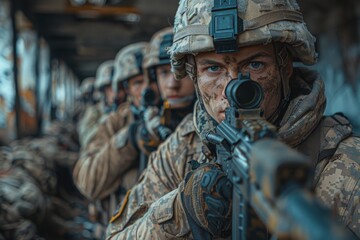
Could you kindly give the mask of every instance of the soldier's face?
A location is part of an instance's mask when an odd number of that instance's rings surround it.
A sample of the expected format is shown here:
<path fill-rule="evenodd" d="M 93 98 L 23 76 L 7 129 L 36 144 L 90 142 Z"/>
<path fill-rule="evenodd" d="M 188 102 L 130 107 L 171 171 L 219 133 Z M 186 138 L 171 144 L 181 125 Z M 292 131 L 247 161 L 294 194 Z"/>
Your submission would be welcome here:
<path fill-rule="evenodd" d="M 117 88 L 116 98 L 115 98 L 117 102 L 117 104 L 120 104 L 126 101 L 126 92 L 122 84 L 118 84 L 118 90 Z"/>
<path fill-rule="evenodd" d="M 132 97 L 133 101 L 133 104 L 138 107 L 140 106 L 141 97 L 141 93 L 145 87 L 145 83 L 143 75 L 138 75 L 128 80 L 128 94 Z"/>
<path fill-rule="evenodd" d="M 197 82 L 202 100 L 208 113 L 219 123 L 225 118 L 225 110 L 229 105 L 225 93 L 225 88 L 230 80 L 238 77 L 238 73 L 250 73 L 251 79 L 259 83 L 262 87 L 264 91 L 264 99 L 261 106 L 265 112 L 265 117 L 269 117 L 277 108 L 281 99 L 281 80 L 278 67 L 276 61 L 274 49 L 272 45 L 258 45 L 240 48 L 239 52 L 234 53 L 218 54 L 214 52 L 201 53 L 195 56 L 198 80 Z"/>
<path fill-rule="evenodd" d="M 109 105 L 111 105 L 113 103 L 115 95 L 114 90 L 113 92 L 112 88 L 110 84 L 108 87 L 107 85 L 104 89 L 104 92 L 106 100 L 106 104 Z"/>
<path fill-rule="evenodd" d="M 188 76 L 180 80 L 175 80 L 174 74 L 171 72 L 171 68 L 170 63 L 166 65 L 161 65 L 156 68 L 156 73 L 159 87 L 162 98 L 170 103 L 171 108 L 180 108 L 188 106 L 192 102 L 192 98 L 188 98 L 194 96 L 195 88 L 192 80 Z"/>

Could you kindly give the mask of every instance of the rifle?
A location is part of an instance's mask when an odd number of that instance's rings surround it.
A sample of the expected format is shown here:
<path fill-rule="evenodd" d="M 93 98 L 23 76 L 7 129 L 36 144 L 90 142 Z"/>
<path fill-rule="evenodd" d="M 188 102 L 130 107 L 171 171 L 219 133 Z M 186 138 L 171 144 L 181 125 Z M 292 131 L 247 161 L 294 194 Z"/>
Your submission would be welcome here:
<path fill-rule="evenodd" d="M 150 106 L 158 106 L 160 105 L 156 102 L 158 98 L 155 92 L 150 88 L 147 88 L 143 90 L 141 98 L 140 116 L 143 116 L 145 111 Z M 171 129 L 170 129 L 163 125 L 159 125 L 156 130 L 159 134 L 160 141 L 164 141 L 172 132 Z M 146 154 L 141 151 L 140 156 L 139 171 L 140 175 L 141 173 L 146 167 L 148 159 L 147 158 Z"/>
<path fill-rule="evenodd" d="M 217 162 L 221 165 L 224 172 L 233 185 L 232 214 L 232 239 L 247 239 L 250 225 L 249 213 L 250 207 L 274 236 L 280 239 L 354 239 L 334 217 L 329 209 L 320 204 L 310 189 L 312 173 L 310 161 L 303 155 L 285 145 L 277 139 L 276 128 L 262 117 L 262 111 L 259 107 L 263 98 L 263 90 L 259 84 L 251 80 L 249 74 L 244 76 L 239 74 L 238 78 L 230 81 L 225 90 L 226 95 L 230 105 L 225 112 L 225 119 L 216 128 L 216 132 L 208 132 L 206 139 L 216 145 Z"/>
<path fill-rule="evenodd" d="M 146 108 L 150 106 L 156 106 L 160 105 L 156 103 L 157 97 L 155 92 L 150 88 L 146 88 L 142 93 L 141 104 L 141 109 L 142 113 L 145 112 Z M 164 125 L 160 124 L 156 129 L 159 134 L 159 137 L 161 141 L 164 141 L 172 132 L 172 130 L 168 128 Z"/>

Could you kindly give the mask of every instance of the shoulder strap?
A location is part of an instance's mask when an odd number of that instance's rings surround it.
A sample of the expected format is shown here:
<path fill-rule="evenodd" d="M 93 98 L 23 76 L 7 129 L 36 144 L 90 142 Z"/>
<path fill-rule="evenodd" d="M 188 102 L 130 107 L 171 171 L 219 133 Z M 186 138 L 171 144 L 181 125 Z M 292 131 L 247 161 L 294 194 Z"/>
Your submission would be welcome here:
<path fill-rule="evenodd" d="M 350 123 L 346 117 L 342 113 L 338 113 L 328 117 L 323 117 L 318 125 L 315 129 L 305 141 L 298 146 L 298 150 L 308 156 L 309 156 L 312 161 L 313 167 L 315 171 L 314 174 L 314 180 L 313 182 L 315 186 L 319 179 L 321 173 L 327 164 L 327 161 L 323 160 L 329 160 L 335 153 L 339 145 L 343 140 L 352 135 L 352 128 Z"/>
<path fill-rule="evenodd" d="M 323 117 L 318 125 L 308 138 L 298 146 L 298 150 L 303 153 L 310 157 L 313 161 L 314 167 L 323 160 L 334 155 L 339 144 L 346 138 L 352 135 L 352 128 L 350 123 L 348 119 L 341 113 L 337 113 L 331 116 Z"/>
<path fill-rule="evenodd" d="M 320 120 L 320 122 L 315 129 L 298 147 L 298 151 L 299 151 L 307 156 L 313 161 L 314 165 L 316 165 L 319 160 L 318 156 L 320 155 L 321 130 L 322 128 L 324 117 Z"/>

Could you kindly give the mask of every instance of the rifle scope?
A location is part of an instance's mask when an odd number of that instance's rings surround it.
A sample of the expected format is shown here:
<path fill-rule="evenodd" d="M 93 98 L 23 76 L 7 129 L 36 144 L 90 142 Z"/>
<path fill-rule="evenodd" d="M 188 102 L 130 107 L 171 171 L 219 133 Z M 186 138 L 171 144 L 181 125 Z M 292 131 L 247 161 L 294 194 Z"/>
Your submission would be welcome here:
<path fill-rule="evenodd" d="M 264 94 L 261 85 L 251 79 L 249 74 L 243 75 L 240 72 L 238 78 L 231 80 L 226 87 L 225 92 L 227 98 L 231 106 L 244 109 L 251 109 L 259 107 L 263 99 Z"/>
<path fill-rule="evenodd" d="M 142 91 L 141 101 L 141 105 L 145 107 L 151 106 L 155 106 L 156 104 L 157 96 L 155 92 L 150 88 L 147 88 Z"/>

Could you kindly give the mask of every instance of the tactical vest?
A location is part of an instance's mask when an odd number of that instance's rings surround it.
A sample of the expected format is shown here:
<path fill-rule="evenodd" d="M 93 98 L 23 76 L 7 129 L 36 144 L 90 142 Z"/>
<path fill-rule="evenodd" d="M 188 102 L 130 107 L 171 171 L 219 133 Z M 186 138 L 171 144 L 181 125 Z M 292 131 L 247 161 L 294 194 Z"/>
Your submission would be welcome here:
<path fill-rule="evenodd" d="M 314 176 L 314 187 L 318 182 L 322 172 L 332 156 L 334 155 L 340 143 L 348 137 L 353 134 L 351 125 L 348 119 L 341 113 L 337 113 L 331 116 L 324 116 L 321 120 L 318 125 L 315 129 L 309 136 L 306 140 L 297 146 L 297 150 L 306 155 L 311 159 L 313 166 L 316 170 Z"/>

